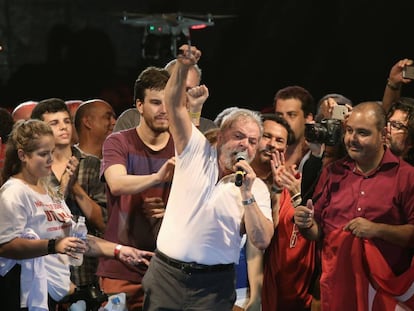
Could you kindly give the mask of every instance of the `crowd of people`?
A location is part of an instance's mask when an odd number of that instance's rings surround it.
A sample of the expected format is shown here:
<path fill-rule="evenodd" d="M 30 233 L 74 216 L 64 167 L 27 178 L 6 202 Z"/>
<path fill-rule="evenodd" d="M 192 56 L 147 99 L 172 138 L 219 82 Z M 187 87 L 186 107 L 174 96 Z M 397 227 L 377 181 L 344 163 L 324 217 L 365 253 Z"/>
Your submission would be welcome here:
<path fill-rule="evenodd" d="M 85 300 L 85 310 L 98 310 L 115 305 L 107 298 L 122 293 L 126 296 L 125 310 L 143 311 L 180 310 L 310 311 L 329 310 L 414 310 L 414 183 L 414 98 L 401 96 L 403 85 L 413 81 L 402 76 L 403 68 L 414 63 L 408 59 L 400 60 L 390 70 L 382 100 L 354 103 L 343 94 L 329 93 L 316 103 L 310 92 L 301 86 L 292 85 L 276 90 L 271 114 L 235 106 L 224 109 L 214 121 L 202 117 L 203 107 L 209 95 L 209 88 L 201 82 L 202 71 L 197 64 L 202 54 L 195 46 L 182 45 L 178 56 L 163 68 L 150 66 L 139 73 L 134 86 L 134 106 L 116 118 L 110 103 L 100 99 L 66 101 L 56 98 L 24 102 L 11 112 L 0 108 L 1 155 L 0 160 L 0 296 L 6 310 L 71 310 L 71 304 Z M 72 234 L 79 217 L 85 217 L 88 230 L 86 240 Z M 70 265 L 70 258 L 79 258 L 83 253 L 85 257 L 81 266 Z"/>

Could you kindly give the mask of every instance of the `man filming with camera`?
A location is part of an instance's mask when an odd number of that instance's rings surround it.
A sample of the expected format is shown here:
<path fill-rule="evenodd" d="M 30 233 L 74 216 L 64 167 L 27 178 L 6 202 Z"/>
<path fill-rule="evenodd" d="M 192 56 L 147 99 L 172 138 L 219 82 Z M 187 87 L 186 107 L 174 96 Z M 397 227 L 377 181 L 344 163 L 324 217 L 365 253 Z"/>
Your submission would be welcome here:
<path fill-rule="evenodd" d="M 340 94 L 333 93 L 323 96 L 318 103 L 318 111 L 315 118 L 316 122 L 306 123 L 305 125 L 304 136 L 310 150 L 303 159 L 301 189 L 302 199 L 302 203 L 306 204 L 307 200 L 311 198 L 320 175 L 322 168 L 332 162 L 345 156 L 346 152 L 343 142 L 343 123 L 352 109 L 352 104 L 351 100 Z"/>
<path fill-rule="evenodd" d="M 414 297 L 409 291 L 414 279 L 414 269 L 411 264 L 414 241 L 414 186 L 412 182 L 414 175 L 414 168 L 394 155 L 385 147 L 386 127 L 385 110 L 375 102 L 365 102 L 355 107 L 345 122 L 344 141 L 348 156 L 324 168 L 314 193 L 313 200 L 309 200 L 306 206 L 300 206 L 295 209 L 294 220 L 302 235 L 311 240 L 323 240 L 321 287 L 321 301 L 323 310 L 394 310 L 398 304 L 414 308 Z"/>

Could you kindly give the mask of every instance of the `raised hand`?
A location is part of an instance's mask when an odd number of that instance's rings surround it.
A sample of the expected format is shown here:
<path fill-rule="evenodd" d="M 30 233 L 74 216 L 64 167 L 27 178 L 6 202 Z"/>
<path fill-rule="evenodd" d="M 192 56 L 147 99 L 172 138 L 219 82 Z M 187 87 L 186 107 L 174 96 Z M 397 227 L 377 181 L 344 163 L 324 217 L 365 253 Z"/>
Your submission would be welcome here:
<path fill-rule="evenodd" d="M 244 171 L 245 172 L 242 185 L 240 187 L 241 193 L 249 194 L 250 196 L 251 192 L 253 183 L 256 178 L 256 174 L 252 167 L 250 165 L 246 160 L 239 160 L 233 167 L 233 171 L 237 171 L 240 169 Z"/>
<path fill-rule="evenodd" d="M 299 206 L 295 208 L 294 217 L 294 221 L 298 228 L 303 229 L 308 229 L 312 227 L 314 222 L 314 218 L 313 220 L 314 215 L 313 211 L 314 209 L 313 205 L 312 200 L 309 199 L 307 202 L 307 206 Z"/>
<path fill-rule="evenodd" d="M 171 157 L 173 158 L 168 159 L 162 166 L 157 173 L 159 181 L 162 182 L 171 181 L 172 179 L 175 166 L 175 157 Z"/>
<path fill-rule="evenodd" d="M 197 63 L 201 56 L 201 51 L 199 50 L 195 47 L 184 44 L 178 50 L 182 53 L 177 56 L 177 60 L 183 64 L 189 66 L 193 65 Z"/>
<path fill-rule="evenodd" d="M 297 194 L 299 194 L 300 196 L 301 184 L 302 176 L 298 170 L 295 168 L 298 167 L 294 164 L 288 167 L 284 166 L 279 169 L 278 170 L 277 174 L 277 178 L 279 181 L 280 186 L 287 188 L 292 197 L 293 196 Z"/>
<path fill-rule="evenodd" d="M 402 73 L 403 69 L 405 66 L 409 66 L 413 64 L 413 60 L 405 58 L 399 61 L 392 67 L 390 71 L 388 80 L 394 85 L 397 86 L 402 84 L 402 83 L 406 84 L 410 82 L 412 81 L 409 79 L 405 79 L 402 77 Z"/>
<path fill-rule="evenodd" d="M 271 165 L 271 169 L 273 178 L 273 184 L 274 184 L 281 188 L 283 185 L 281 184 L 281 180 L 279 176 L 280 171 L 284 169 L 285 165 L 285 162 L 284 153 L 277 150 L 271 155 L 272 159 L 270 161 Z"/>
<path fill-rule="evenodd" d="M 207 99 L 209 95 L 209 91 L 207 87 L 205 85 L 201 85 L 192 88 L 187 91 L 187 103 L 188 107 L 187 107 L 191 113 L 201 112 L 204 103 Z"/>
<path fill-rule="evenodd" d="M 74 184 L 77 177 L 75 173 L 78 167 L 79 163 L 78 159 L 74 156 L 71 156 L 67 164 L 64 172 L 62 175 L 60 182 L 60 190 L 62 194 L 66 197 L 67 194 L 69 189 L 71 189 Z"/>

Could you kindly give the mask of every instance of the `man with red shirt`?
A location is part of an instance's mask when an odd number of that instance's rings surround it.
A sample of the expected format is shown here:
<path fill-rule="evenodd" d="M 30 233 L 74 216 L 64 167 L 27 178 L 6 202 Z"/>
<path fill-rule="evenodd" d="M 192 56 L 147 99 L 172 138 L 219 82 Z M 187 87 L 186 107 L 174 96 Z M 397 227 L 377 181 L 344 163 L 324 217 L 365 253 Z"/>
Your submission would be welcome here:
<path fill-rule="evenodd" d="M 315 265 L 315 242 L 307 240 L 300 235 L 296 226 L 292 221 L 296 202 L 295 198 L 301 195 L 298 190 L 288 186 L 294 178 L 295 172 L 282 161 L 287 147 L 293 140 L 294 134 L 286 120 L 278 115 L 262 114 L 264 130 L 257 153 L 251 164 L 257 175 L 267 184 L 271 191 L 272 211 L 274 226 L 274 234 L 270 244 L 263 255 L 263 270 L 262 277 L 263 287 L 261 293 L 262 311 L 269 311 L 285 310 L 294 311 L 311 310 L 312 296 L 313 276 Z M 248 272 L 250 288 L 250 299 L 252 300 L 256 291 L 252 279 L 256 281 L 260 272 L 255 271 L 255 275 L 251 275 L 252 268 L 249 259 L 249 253 L 247 252 L 248 265 L 250 265 Z M 261 288 L 261 284 L 255 287 Z"/>
<path fill-rule="evenodd" d="M 349 156 L 332 164 L 324 169 L 314 193 L 313 204 L 310 199 L 305 206 L 296 207 L 294 220 L 303 236 L 313 240 L 323 239 L 321 287 L 321 301 L 323 310 L 383 310 L 388 307 L 374 307 L 389 303 L 393 306 L 403 303 L 409 304 L 410 295 L 405 296 L 413 282 L 414 267 L 410 267 L 414 240 L 414 168 L 393 154 L 384 145 L 386 134 L 386 123 L 385 112 L 381 106 L 374 102 L 367 102 L 356 106 L 346 122 L 344 142 Z M 405 285 L 395 291 L 396 278 Z"/>

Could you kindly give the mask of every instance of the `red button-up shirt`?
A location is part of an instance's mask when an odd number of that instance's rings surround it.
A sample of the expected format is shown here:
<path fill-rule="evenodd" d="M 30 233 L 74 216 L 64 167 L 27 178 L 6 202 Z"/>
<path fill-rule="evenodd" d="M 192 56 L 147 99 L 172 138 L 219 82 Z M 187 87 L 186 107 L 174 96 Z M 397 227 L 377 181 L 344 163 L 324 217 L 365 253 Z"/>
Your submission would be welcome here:
<path fill-rule="evenodd" d="M 394 155 L 387 149 L 380 164 L 377 169 L 367 176 L 362 175 L 356 168 L 354 161 L 348 157 L 334 163 L 324 169 L 314 193 L 314 206 L 315 219 L 320 225 L 325 236 L 337 228 L 342 228 L 351 220 L 357 217 L 363 217 L 373 222 L 393 225 L 414 224 L 414 168 Z M 372 239 L 395 273 L 400 274 L 410 266 L 412 250 L 391 244 L 380 239 Z M 331 255 L 340 254 L 338 249 L 330 250 L 330 241 L 324 240 L 324 249 L 329 249 Z"/>

